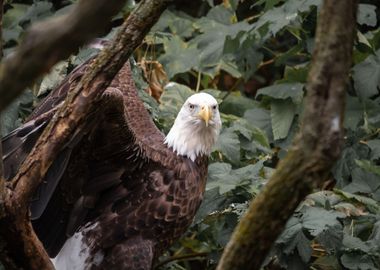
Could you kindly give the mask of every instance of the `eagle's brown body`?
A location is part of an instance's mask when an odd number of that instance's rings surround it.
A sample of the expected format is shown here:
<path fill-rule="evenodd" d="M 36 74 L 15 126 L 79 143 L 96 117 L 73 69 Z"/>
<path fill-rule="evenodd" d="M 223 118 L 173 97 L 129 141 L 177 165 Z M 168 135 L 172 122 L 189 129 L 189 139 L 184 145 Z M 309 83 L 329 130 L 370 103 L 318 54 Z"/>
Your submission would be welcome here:
<path fill-rule="evenodd" d="M 182 235 L 191 223 L 203 197 L 207 171 L 207 156 L 198 156 L 194 162 L 184 156 L 179 156 L 164 144 L 164 135 L 157 129 L 139 97 L 131 76 L 130 65 L 126 64 L 106 91 L 93 113 L 89 115 L 86 126 L 72 135 L 72 139 L 62 150 L 48 172 L 30 207 L 35 230 L 51 257 L 55 257 L 60 251 L 66 240 L 75 233 L 81 233 L 89 254 L 85 264 L 88 269 L 151 269 L 153 262 L 169 244 Z M 31 149 L 56 109 L 84 72 L 86 65 L 78 68 L 36 108 L 27 123 L 3 139 L 5 172 L 8 179 L 15 174 L 19 165 Z"/>

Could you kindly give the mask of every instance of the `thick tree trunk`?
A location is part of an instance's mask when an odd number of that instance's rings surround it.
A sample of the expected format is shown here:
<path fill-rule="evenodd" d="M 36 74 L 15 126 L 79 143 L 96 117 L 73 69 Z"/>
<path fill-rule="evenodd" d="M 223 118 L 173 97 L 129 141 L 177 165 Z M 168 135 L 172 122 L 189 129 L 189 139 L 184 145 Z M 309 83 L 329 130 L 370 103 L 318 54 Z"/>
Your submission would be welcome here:
<path fill-rule="evenodd" d="M 342 127 L 345 93 L 351 61 L 353 42 L 355 34 L 356 15 L 358 0 L 325 0 L 320 13 L 317 29 L 315 49 L 307 86 L 307 95 L 304 114 L 301 129 L 285 159 L 280 163 L 275 173 L 264 189 L 251 204 L 246 214 L 236 228 L 229 243 L 225 249 L 217 269 L 224 270 L 260 269 L 262 264 L 274 242 L 280 234 L 294 211 L 299 204 L 312 190 L 317 184 L 326 179 L 328 173 L 340 154 L 343 132 Z"/>
<path fill-rule="evenodd" d="M 0 259 L 7 269 L 53 269 L 49 258 L 35 234 L 29 221 L 28 204 L 46 172 L 62 146 L 69 140 L 76 130 L 83 127 L 88 120 L 87 116 L 102 95 L 104 91 L 135 49 L 140 44 L 147 33 L 157 20 L 170 1 L 166 0 L 143 0 L 127 19 L 121 28 L 116 37 L 109 47 L 104 49 L 92 63 L 87 72 L 75 88 L 70 92 L 61 108 L 57 111 L 56 115 L 46 128 L 33 149 L 22 165 L 17 175 L 9 182 L 1 195 L 5 197 L 5 215 L 0 220 Z M 25 85 L 13 85 L 11 81 L 19 81 L 23 79 L 24 73 L 15 73 L 11 79 L 2 74 L 0 69 L 0 95 L 6 82 L 10 82 L 16 92 Z M 45 62 L 34 55 L 29 55 L 30 59 L 25 60 L 24 70 L 30 68 L 29 64 L 33 61 Z M 28 82 L 32 82 L 41 70 L 28 77 Z M 5 67 L 11 70 L 15 64 L 6 62 Z M 8 104 L 1 99 L 0 110 Z M 27 50 L 39 52 L 38 48 L 32 47 Z M 62 56 L 52 58 L 53 62 Z M 18 58 L 12 58 L 17 64 Z"/>

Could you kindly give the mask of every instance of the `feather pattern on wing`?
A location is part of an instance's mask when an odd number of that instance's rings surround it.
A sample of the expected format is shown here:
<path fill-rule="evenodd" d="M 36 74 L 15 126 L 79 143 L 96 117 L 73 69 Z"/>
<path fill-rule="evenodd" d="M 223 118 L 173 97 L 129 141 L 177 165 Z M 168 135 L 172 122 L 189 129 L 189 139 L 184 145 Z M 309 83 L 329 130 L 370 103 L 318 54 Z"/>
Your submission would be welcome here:
<path fill-rule="evenodd" d="M 168 245 L 181 236 L 190 224 L 202 200 L 205 187 L 208 156 L 199 156 L 193 161 L 185 156 L 178 155 L 164 143 L 164 135 L 158 130 L 139 97 L 131 75 L 130 67 L 127 62 L 107 89 L 93 113 L 88 116 L 88 125 L 74 134 L 70 144 L 65 145 L 49 170 L 31 205 L 34 229 L 51 257 L 58 256 L 55 262 L 62 262 L 62 258 L 70 248 L 65 246 L 72 240 L 81 239 L 84 253 L 88 255 L 81 267 L 88 269 L 150 269 L 154 261 Z M 45 127 L 70 90 L 82 76 L 88 65 L 87 63 L 74 70 L 36 109 L 24 125 L 1 140 L 5 151 L 3 157 L 7 179 L 13 177 Z"/>

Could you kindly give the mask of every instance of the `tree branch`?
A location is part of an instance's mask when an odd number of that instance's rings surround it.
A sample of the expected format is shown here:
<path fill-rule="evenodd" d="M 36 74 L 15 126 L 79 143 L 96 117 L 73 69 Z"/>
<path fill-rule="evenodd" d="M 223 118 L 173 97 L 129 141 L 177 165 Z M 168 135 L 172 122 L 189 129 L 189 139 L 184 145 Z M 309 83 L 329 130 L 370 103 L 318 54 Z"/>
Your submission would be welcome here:
<path fill-rule="evenodd" d="M 280 234 L 299 203 L 310 193 L 315 185 L 326 179 L 328 173 L 340 154 L 343 135 L 342 124 L 344 113 L 345 90 L 348 82 L 348 76 L 351 65 L 352 51 L 355 29 L 358 0 L 325 0 L 319 18 L 316 36 L 316 46 L 308 79 L 304 116 L 301 128 L 287 156 L 279 165 L 276 171 L 264 189 L 251 204 L 246 214 L 235 229 L 231 239 L 225 249 L 218 266 L 217 270 L 259 269 L 270 250 L 274 242 Z"/>
<path fill-rule="evenodd" d="M 154 269 L 158 269 L 166 264 L 167 264 L 174 261 L 191 260 L 197 260 L 206 259 L 209 253 L 205 252 L 200 252 L 198 253 L 191 253 L 187 254 L 177 255 L 170 257 L 167 259 L 160 262 L 156 265 L 155 264 Z"/>
<path fill-rule="evenodd" d="M 125 1 L 91 0 L 82 0 L 77 4 L 69 14 L 51 19 L 34 25 L 28 30 L 23 41 L 17 49 L 14 54 L 6 58 L 0 68 L 0 112 L 16 98 L 26 87 L 30 85 L 40 76 L 49 71 L 51 67 L 59 61 L 64 59 L 77 50 L 82 45 L 104 32 L 105 27 L 112 17 L 122 8 Z"/>
<path fill-rule="evenodd" d="M 63 145 L 68 142 L 72 135 L 88 121 L 87 115 L 97 109 L 95 105 L 100 99 L 104 91 L 135 49 L 142 41 L 146 34 L 157 20 L 170 1 L 166 0 L 142 0 L 139 5 L 130 15 L 122 26 L 115 39 L 108 48 L 104 49 L 94 60 L 81 80 L 69 93 L 64 103 L 59 109 L 20 168 L 18 173 L 11 182 L 7 182 L 6 217 L 0 219 L 0 248 L 1 250 L 1 242 L 6 243 L 5 254 L 0 250 L 0 258 L 8 269 L 52 269 L 51 261 L 36 236 L 29 221 L 28 206 L 31 198 L 46 172 Z M 2 79 L 7 80 L 4 74 L 0 75 L 0 93 L 3 88 Z M 47 58 L 56 61 L 58 57 Z M 92 1 L 83 1 L 87 3 Z M 19 84 L 15 89 L 21 86 Z"/>
<path fill-rule="evenodd" d="M 44 175 L 61 148 L 69 139 L 72 134 L 85 123 L 86 117 L 92 110 L 94 104 L 99 99 L 106 88 L 133 52 L 140 44 L 147 33 L 157 20 L 170 1 L 166 0 L 142 0 L 139 5 L 129 16 L 122 26 L 115 39 L 110 46 L 103 50 L 92 63 L 87 72 L 74 90 L 67 97 L 64 104 L 59 110 L 56 115 L 49 124 L 39 139 L 34 148 L 23 164 L 12 182 L 14 189 L 14 195 L 12 199 L 14 206 L 20 210 L 25 209 L 35 190 L 41 182 Z"/>

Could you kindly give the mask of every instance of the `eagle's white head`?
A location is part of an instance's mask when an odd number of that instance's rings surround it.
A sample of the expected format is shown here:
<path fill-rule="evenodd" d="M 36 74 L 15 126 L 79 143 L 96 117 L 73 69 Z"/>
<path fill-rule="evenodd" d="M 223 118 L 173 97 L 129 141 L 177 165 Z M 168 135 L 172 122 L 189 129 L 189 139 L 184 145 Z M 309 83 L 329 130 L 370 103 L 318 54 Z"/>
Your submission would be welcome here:
<path fill-rule="evenodd" d="M 209 155 L 221 129 L 221 121 L 217 102 L 214 97 L 206 93 L 198 93 L 189 97 L 183 105 L 175 121 L 173 126 L 165 138 L 165 143 L 175 151 L 179 155 L 187 156 L 189 158 L 193 161 L 200 155 Z"/>

